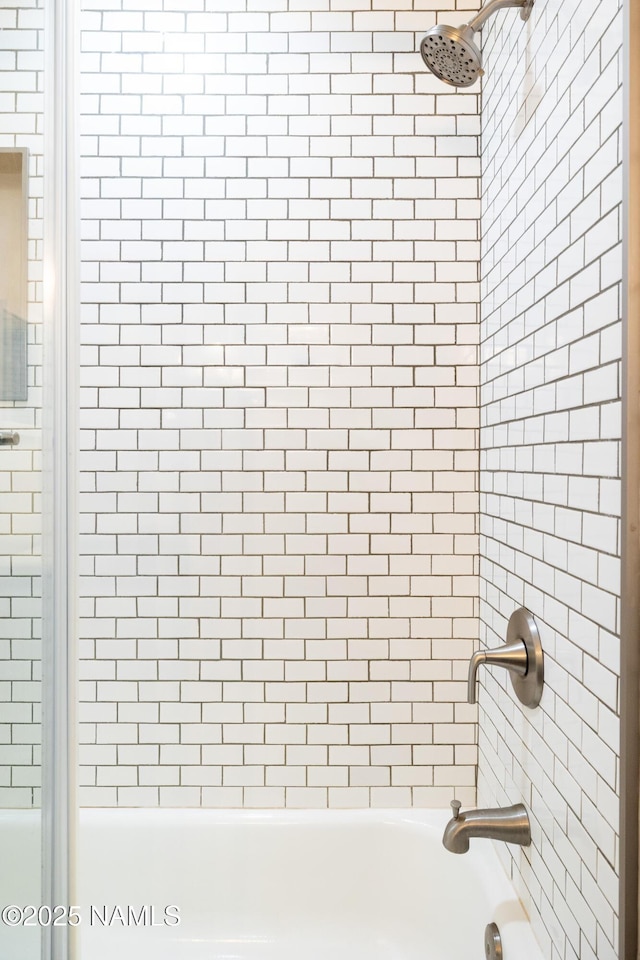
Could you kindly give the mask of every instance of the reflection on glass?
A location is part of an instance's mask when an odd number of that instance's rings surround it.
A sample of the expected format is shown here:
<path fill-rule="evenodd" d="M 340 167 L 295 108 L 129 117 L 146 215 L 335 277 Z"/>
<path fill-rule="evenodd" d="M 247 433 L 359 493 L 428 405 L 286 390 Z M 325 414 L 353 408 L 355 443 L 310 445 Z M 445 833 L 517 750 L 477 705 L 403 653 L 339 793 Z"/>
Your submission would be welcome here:
<path fill-rule="evenodd" d="M 21 150 L 0 150 L 0 401 L 27 401 L 27 321 L 26 317 L 27 289 L 27 203 L 26 152 Z"/>
<path fill-rule="evenodd" d="M 7 58 L 14 57 L 13 68 L 0 73 L 0 94 L 14 97 L 15 114 L 5 113 L 0 141 L 0 435 L 19 434 L 19 442 L 0 445 L 0 907 L 41 903 L 40 745 L 41 583 L 41 401 L 39 385 L 41 381 L 40 331 L 41 323 L 40 269 L 42 224 L 41 195 L 42 145 L 40 135 L 22 133 L 42 126 L 20 113 L 20 99 L 2 88 L 3 77 L 14 87 L 22 66 L 17 53 L 6 51 Z M 0 958 L 10 960 L 37 960 L 40 956 L 40 930 L 19 925 L 14 927 L 0 920 Z M 19 81 L 36 89 L 39 79 L 31 61 L 32 76 Z M 12 115 L 15 119 L 15 133 L 10 133 Z M 28 338 L 32 345 L 27 357 Z"/>

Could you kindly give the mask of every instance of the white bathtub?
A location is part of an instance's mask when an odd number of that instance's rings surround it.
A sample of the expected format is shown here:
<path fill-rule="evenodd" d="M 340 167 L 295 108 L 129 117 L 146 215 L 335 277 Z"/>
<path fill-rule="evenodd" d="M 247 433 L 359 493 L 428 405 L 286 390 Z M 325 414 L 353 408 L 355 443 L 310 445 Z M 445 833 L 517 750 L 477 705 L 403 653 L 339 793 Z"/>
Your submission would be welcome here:
<path fill-rule="evenodd" d="M 41 905 L 41 815 L 38 809 L 2 809 L 0 813 L 0 911 L 12 905 Z M 40 960 L 40 929 L 36 926 L 9 926 L 0 919 L 0 958 L 8 960 Z"/>
<path fill-rule="evenodd" d="M 458 857 L 444 850 L 441 838 L 448 811 L 296 811 L 122 810 L 85 810 L 81 811 L 79 883 L 81 960 L 469 960 L 484 958 L 484 926 L 495 920 L 502 933 L 505 960 L 543 960 L 526 917 L 489 841 L 472 840 L 470 853 Z M 166 906 L 179 908 L 180 925 L 164 925 Z"/>

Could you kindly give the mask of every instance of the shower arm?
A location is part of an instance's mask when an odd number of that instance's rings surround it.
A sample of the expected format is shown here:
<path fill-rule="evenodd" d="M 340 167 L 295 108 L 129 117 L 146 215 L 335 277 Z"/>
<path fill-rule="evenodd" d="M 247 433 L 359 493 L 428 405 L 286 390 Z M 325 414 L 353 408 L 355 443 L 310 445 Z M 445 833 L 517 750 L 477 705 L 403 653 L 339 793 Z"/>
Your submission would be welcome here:
<path fill-rule="evenodd" d="M 467 26 L 474 32 L 480 31 L 488 18 L 498 11 L 505 8 L 516 7 L 521 8 L 521 18 L 527 21 L 533 4 L 532 0 L 489 0 L 473 19 L 469 21 Z"/>

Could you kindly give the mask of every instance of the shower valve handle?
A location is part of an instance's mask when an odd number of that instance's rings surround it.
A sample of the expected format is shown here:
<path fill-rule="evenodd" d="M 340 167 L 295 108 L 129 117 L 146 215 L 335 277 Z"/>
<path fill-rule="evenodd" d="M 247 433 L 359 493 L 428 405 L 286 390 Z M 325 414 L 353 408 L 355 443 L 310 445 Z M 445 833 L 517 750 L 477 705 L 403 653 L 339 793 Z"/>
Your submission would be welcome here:
<path fill-rule="evenodd" d="M 528 669 L 528 653 L 523 639 L 519 639 L 493 650 L 475 652 L 470 660 L 468 676 L 468 694 L 467 698 L 469 703 L 476 703 L 476 698 L 475 688 L 477 669 L 481 663 L 504 667 L 518 676 L 525 676 Z"/>
<path fill-rule="evenodd" d="M 476 703 L 475 683 L 478 666 L 483 663 L 505 667 L 509 672 L 512 686 L 520 702 L 531 709 L 539 705 L 543 691 L 544 679 L 544 657 L 536 622 L 530 611 L 522 607 L 514 611 L 509 619 L 505 645 L 499 648 L 474 653 L 469 664 L 468 681 L 468 703 Z"/>

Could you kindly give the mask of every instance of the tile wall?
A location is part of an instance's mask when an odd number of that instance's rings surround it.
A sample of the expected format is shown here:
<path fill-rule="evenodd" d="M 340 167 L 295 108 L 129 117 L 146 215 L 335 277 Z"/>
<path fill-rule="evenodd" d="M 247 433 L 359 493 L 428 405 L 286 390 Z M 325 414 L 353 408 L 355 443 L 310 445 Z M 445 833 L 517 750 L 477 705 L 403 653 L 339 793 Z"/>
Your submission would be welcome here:
<path fill-rule="evenodd" d="M 479 803 L 493 805 L 524 800 L 532 814 L 533 846 L 527 851 L 501 850 L 548 958 L 613 960 L 616 956 L 618 877 L 618 719 L 620 551 L 620 412 L 621 148 L 622 3 L 566 0 L 559 4 L 537 2 L 526 26 L 510 11 L 499 14 L 486 33 L 482 119 L 483 194 L 481 397 L 481 642 L 491 647 L 501 644 L 510 612 L 524 604 L 536 617 L 545 651 L 546 686 L 539 710 L 521 708 L 503 674 L 483 670 L 479 731 Z"/>
<path fill-rule="evenodd" d="M 28 233 L 28 401 L 24 402 L 0 401 L 0 431 L 17 431 L 21 437 L 19 447 L 0 447 L 0 807 L 27 807 L 39 803 L 40 686 L 41 587 L 40 506 L 41 475 L 40 471 L 42 268 L 42 178 L 43 0 L 9 0 L 0 6 L 0 149 L 28 148 Z"/>
<path fill-rule="evenodd" d="M 477 348 L 479 171 L 478 90 L 455 92 L 428 75 L 417 52 L 420 34 L 442 13 L 462 21 L 451 0 L 415 12 L 413 0 L 400 0 L 372 11 L 370 0 L 228 0 L 223 4 L 194 0 L 98 0 L 84 3 L 82 75 L 83 240 L 82 673 L 83 803 L 105 805 L 398 806 L 446 804 L 455 790 L 468 802 L 475 800 L 475 709 L 465 703 L 466 664 L 478 632 Z"/>

